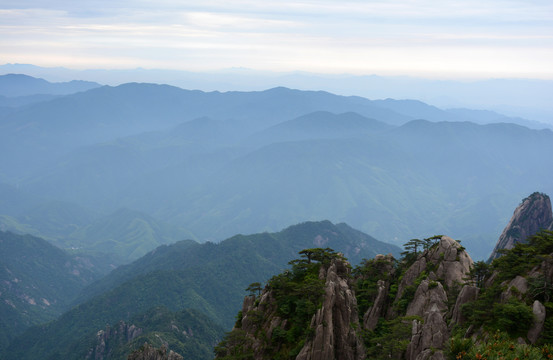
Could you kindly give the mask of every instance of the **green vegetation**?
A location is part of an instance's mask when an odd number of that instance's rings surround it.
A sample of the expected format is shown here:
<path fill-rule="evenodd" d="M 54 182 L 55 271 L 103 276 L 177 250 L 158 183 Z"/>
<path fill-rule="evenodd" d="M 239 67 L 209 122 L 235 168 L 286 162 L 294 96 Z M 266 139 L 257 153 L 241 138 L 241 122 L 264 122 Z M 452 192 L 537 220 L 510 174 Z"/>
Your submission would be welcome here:
<path fill-rule="evenodd" d="M 86 258 L 73 256 L 54 246 L 42 239 L 29 235 L 18 235 L 8 232 L 0 232 L 0 352 L 7 346 L 8 342 L 21 333 L 30 326 L 53 320 L 63 312 L 67 310 L 79 291 L 101 276 L 101 271 Z"/>
<path fill-rule="evenodd" d="M 109 358 L 115 360 L 126 360 L 129 353 L 140 348 L 146 342 L 155 347 L 160 347 L 169 343 L 169 349 L 179 354 L 186 355 L 185 359 L 212 360 L 213 344 L 220 340 L 224 333 L 220 326 L 198 311 L 187 309 L 176 312 L 172 312 L 162 306 L 151 309 L 145 313 L 135 316 L 129 323 L 141 330 L 141 334 L 130 341 L 122 334 L 115 333 L 109 340 L 108 347 L 103 353 L 111 353 Z M 94 337 L 91 342 L 91 346 L 99 345 Z"/>
<path fill-rule="evenodd" d="M 414 320 L 422 321 L 422 318 L 415 316 L 399 317 L 387 321 L 383 319 L 379 322 L 376 329 L 372 332 L 364 332 L 364 339 L 367 346 L 367 358 L 376 360 L 393 359 L 404 359 L 406 349 L 411 340 L 412 332 L 412 324 Z"/>
<path fill-rule="evenodd" d="M 313 239 L 318 237 L 327 239 L 328 243 L 340 249 L 361 249 L 355 257 L 370 257 L 374 251 L 391 249 L 395 247 L 385 244 L 379 249 L 381 243 L 343 224 L 335 225 L 327 221 L 303 223 L 272 234 L 237 235 L 218 244 L 209 243 L 199 244 L 193 241 L 181 241 L 175 244 L 162 246 L 133 263 L 116 269 L 106 277 L 86 288 L 74 302 L 75 306 L 56 321 L 30 329 L 11 345 L 7 359 L 33 359 L 40 355 L 45 357 L 53 355 L 55 351 L 66 352 L 70 349 L 75 353 L 82 353 L 88 346 L 86 340 L 108 325 L 113 327 L 122 320 L 128 323 L 135 315 L 143 313 L 156 306 L 163 306 L 173 312 L 185 309 L 195 309 L 208 316 L 225 329 L 230 329 L 235 322 L 236 309 L 240 308 L 246 287 L 253 286 L 248 290 L 258 295 L 261 285 L 258 280 L 265 281 L 285 267 L 298 251 L 313 246 Z M 307 263 L 326 262 L 327 251 L 321 253 L 314 249 L 308 249 L 303 259 Z M 311 311 L 311 305 L 306 302 L 298 306 Z M 298 269 L 304 267 L 303 262 L 298 262 Z M 297 306 L 292 302 L 289 306 Z"/>
<path fill-rule="evenodd" d="M 490 275 L 491 271 L 491 267 L 486 262 L 482 261 L 476 261 L 473 265 L 469 272 L 467 280 L 469 284 L 472 284 L 480 288 L 482 288 L 484 284 L 484 280 Z"/>
<path fill-rule="evenodd" d="M 457 336 L 451 338 L 447 352 L 448 359 L 453 360 L 520 360 L 524 359 L 533 360 L 547 360 L 553 358 L 553 345 L 550 343 L 539 346 L 528 345 L 519 343 L 506 333 L 498 330 L 487 340 L 474 345 L 471 339 L 467 339 Z"/>
<path fill-rule="evenodd" d="M 551 253 L 553 253 L 553 232 L 545 230 L 528 238 L 525 243 L 517 243 L 511 250 L 501 250 L 502 256 L 492 262 L 492 268 L 498 272 L 499 276 L 498 280 L 508 280 L 513 278 L 518 275 L 524 275 L 531 269 L 545 260 L 549 258 Z"/>
<path fill-rule="evenodd" d="M 379 280 L 389 281 L 392 280 L 394 260 L 393 259 L 391 264 L 388 259 L 364 259 L 362 263 L 353 269 L 352 274 L 355 279 L 355 291 L 360 314 L 364 314 L 372 305 L 378 293 L 378 289 L 377 284 Z"/>
<path fill-rule="evenodd" d="M 332 259 L 342 257 L 330 248 L 311 248 L 300 251 L 301 258 L 290 261 L 291 269 L 273 277 L 268 281 L 266 289 L 270 292 L 274 300 L 272 304 L 277 315 L 285 326 L 274 328 L 269 339 L 266 333 L 266 324 L 272 320 L 265 318 L 265 313 L 257 313 L 254 309 L 247 314 L 249 325 L 254 327 L 256 339 L 262 339 L 264 347 L 263 357 L 269 359 L 294 359 L 303 346 L 306 339 L 311 335 L 313 330 L 309 325 L 314 314 L 322 305 L 324 289 L 324 279 L 318 278 L 321 267 L 328 267 Z M 223 340 L 215 349 L 217 359 L 231 360 L 253 358 L 252 339 L 247 337 L 243 329 L 243 324 L 239 319 L 234 330 L 227 334 Z"/>
<path fill-rule="evenodd" d="M 499 336 L 501 344 L 501 349 L 497 348 L 497 341 L 492 344 L 495 351 L 510 354 L 508 359 L 521 358 L 532 358 L 541 359 L 544 355 L 540 352 L 538 347 L 522 346 L 515 346 L 514 338 L 525 337 L 534 320 L 532 305 L 535 300 L 539 300 L 546 307 L 546 316 L 544 328 L 541 336 L 538 340 L 538 344 L 551 344 L 553 329 L 553 312 L 547 310 L 553 308 L 553 303 L 550 302 L 553 289 L 549 276 L 553 261 L 550 255 L 553 251 L 553 231 L 543 231 L 527 239 L 527 243 L 517 243 L 513 249 L 500 251 L 504 254 L 489 265 L 482 262 L 475 263 L 468 280 L 481 288 L 480 294 L 477 300 L 463 305 L 462 312 L 468 321 L 459 332 L 461 333 L 471 326 L 475 329 L 482 327 L 487 333 L 502 332 Z M 489 352 L 484 352 L 483 346 L 471 346 L 464 350 L 463 359 L 474 359 L 477 353 L 486 358 L 500 358 Z M 508 283 L 518 275 L 528 280 L 529 290 L 523 294 L 514 287 L 508 288 Z M 501 294 L 508 290 L 512 295 L 507 299 L 501 299 Z M 494 281 L 486 286 L 482 286 L 493 275 Z M 530 276 L 531 269 L 537 270 Z M 506 343 L 510 347 L 506 352 Z M 521 357 L 520 354 L 529 354 Z"/>

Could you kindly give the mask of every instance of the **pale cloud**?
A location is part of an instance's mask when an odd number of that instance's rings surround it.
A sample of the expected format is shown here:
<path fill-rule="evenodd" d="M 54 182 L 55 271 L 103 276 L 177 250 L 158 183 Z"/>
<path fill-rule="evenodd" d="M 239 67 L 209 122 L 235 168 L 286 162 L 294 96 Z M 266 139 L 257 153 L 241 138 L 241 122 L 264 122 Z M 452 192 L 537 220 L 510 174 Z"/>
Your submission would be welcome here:
<path fill-rule="evenodd" d="M 526 76 L 553 78 L 553 71 L 549 65 L 553 62 L 553 4 L 549 1 L 479 0 L 454 1 L 406 0 L 372 1 L 273 1 L 259 0 L 215 1 L 104 1 L 8 1 L 0 4 L 0 62 L 27 62 L 41 65 L 75 67 L 149 67 L 197 70 L 213 70 L 232 67 L 248 67 L 257 69 L 283 71 L 296 70 L 366 74 L 375 73 L 475 76 Z"/>

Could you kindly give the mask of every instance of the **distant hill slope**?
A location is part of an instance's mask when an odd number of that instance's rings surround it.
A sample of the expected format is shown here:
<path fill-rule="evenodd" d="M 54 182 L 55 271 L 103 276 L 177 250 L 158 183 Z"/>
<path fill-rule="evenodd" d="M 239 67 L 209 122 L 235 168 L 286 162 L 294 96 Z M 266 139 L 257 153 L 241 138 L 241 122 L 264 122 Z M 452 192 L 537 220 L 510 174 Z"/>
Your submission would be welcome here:
<path fill-rule="evenodd" d="M 217 241 L 238 232 L 275 231 L 290 223 L 326 218 L 336 222 L 343 221 L 383 239 L 400 242 L 411 236 L 426 237 L 432 232 L 448 233 L 462 239 L 475 258 L 487 257 L 509 214 L 506 210 L 516 205 L 519 198 L 534 190 L 553 191 L 548 180 L 552 175 L 553 133 L 549 130 L 532 130 L 515 124 L 497 124 L 479 125 L 468 122 L 435 122 L 415 120 L 396 128 L 349 112 L 341 115 L 324 112 L 315 112 L 276 125 L 243 139 L 232 122 L 202 118 L 183 123 L 169 131 L 150 132 L 80 149 L 22 183 L 21 187 L 38 194 L 44 194 L 109 213 L 122 206 L 150 214 L 163 221 L 183 226 L 198 239 Z"/>
<path fill-rule="evenodd" d="M 52 320 L 66 310 L 77 293 L 85 286 L 101 276 L 102 271 L 85 257 L 73 256 L 59 249 L 42 239 L 28 235 L 18 235 L 8 232 L 0 232 L 0 351 L 6 347 L 9 341 L 30 326 Z"/>
<path fill-rule="evenodd" d="M 252 135 L 247 139 L 246 144 L 252 144 L 263 145 L 285 141 L 297 141 L 313 139 L 330 138 L 342 138 L 361 137 L 388 130 L 394 126 L 377 120 L 368 118 L 352 112 L 339 114 L 323 111 L 317 111 L 299 117 L 273 126 Z"/>
<path fill-rule="evenodd" d="M 221 120 L 231 119 L 247 135 L 278 123 L 315 111 L 329 111 L 337 113 L 352 111 L 371 118 L 390 123 L 404 123 L 411 118 L 374 105 L 370 100 L 358 97 L 343 97 L 324 92 L 304 91 L 278 88 L 257 92 L 211 92 L 191 91 L 165 85 L 131 83 L 113 87 L 106 86 L 27 106 L 7 114 L 0 123 L 0 150 L 21 149 L 15 156 L 0 160 L 0 170 L 15 176 L 27 173 L 18 164 L 24 160 L 27 167 L 42 167 L 57 157 L 82 145 L 88 145 L 142 132 L 165 129 L 183 122 L 205 116 Z M 42 149 L 37 153 L 36 148 Z"/>
<path fill-rule="evenodd" d="M 100 84 L 88 81 L 79 81 L 75 80 L 70 82 L 54 83 L 41 79 L 22 74 L 7 74 L 5 75 L 0 75 L 0 95 L 12 98 L 33 95 L 66 95 L 78 92 L 86 91 L 101 86 Z"/>
<path fill-rule="evenodd" d="M 320 222 L 306 222 L 289 227 L 279 232 L 273 233 L 262 233 L 250 235 L 236 235 L 217 244 L 210 243 L 200 244 L 193 241 L 180 241 L 172 245 L 161 246 L 130 264 L 119 267 L 104 278 L 85 289 L 77 301 L 80 302 L 106 291 L 136 276 L 162 270 L 181 270 L 191 268 L 205 268 L 213 265 L 223 260 L 231 262 L 235 259 L 248 260 L 258 257 L 272 266 L 280 269 L 302 249 L 312 247 L 330 247 L 342 252 L 351 259 L 352 264 L 358 263 L 364 258 L 371 258 L 378 254 L 389 254 L 398 255 L 401 250 L 397 246 L 380 241 L 343 223 L 334 225 L 329 220 Z M 261 267 L 257 272 L 263 271 Z M 251 259 L 248 253 L 252 254 Z"/>
<path fill-rule="evenodd" d="M 465 119 L 465 115 L 484 119 L 491 114 L 464 112 L 454 114 L 414 100 L 391 100 L 373 101 L 357 97 L 338 96 L 324 92 L 291 90 L 282 87 L 256 92 L 211 92 L 191 91 L 163 85 L 129 83 L 115 87 L 106 86 L 5 112 L 0 121 L 0 154 L 11 154 L 0 158 L 0 179 L 24 191 L 109 214 L 123 207 L 146 213 L 161 221 L 184 227 L 198 239 L 218 241 L 239 232 L 277 231 L 288 224 L 308 220 L 329 219 L 335 222 L 345 222 L 385 240 L 401 243 L 411 236 L 424 237 L 435 231 L 461 238 L 476 259 L 486 257 L 510 214 L 507 209 L 515 206 L 519 198 L 536 189 L 551 193 L 552 157 L 552 131 L 539 131 L 512 124 L 479 125 L 468 122 L 432 122 L 418 118 L 443 119 Z M 17 228 L 18 217 L 10 213 L 2 213 L 4 224 Z M 32 225 L 19 220 L 21 230 Z"/>
<path fill-rule="evenodd" d="M 121 320 L 127 322 L 135 316 L 157 306 L 165 306 L 172 312 L 185 308 L 194 308 L 209 316 L 228 330 L 233 326 L 235 310 L 241 302 L 246 288 L 252 282 L 268 278 L 285 267 L 288 261 L 294 258 L 300 249 L 315 247 L 331 247 L 348 255 L 356 262 L 360 262 L 361 258 L 369 258 L 380 252 L 397 254 L 400 250 L 395 246 L 383 243 L 344 224 L 334 225 L 328 221 L 303 223 L 272 234 L 238 235 L 216 245 L 212 243 L 200 244 L 188 241 L 160 247 L 133 263 L 119 268 L 107 277 L 87 289 L 81 299 L 90 299 L 77 306 L 54 322 L 31 329 L 14 342 L 5 358 L 32 359 L 38 354 L 45 357 L 57 353 L 65 359 L 82 358 L 88 349 L 85 339 L 89 339 L 108 324 L 112 326 Z"/>
<path fill-rule="evenodd" d="M 173 243 L 179 240 L 193 238 L 192 234 L 177 226 L 161 222 L 146 214 L 126 209 L 120 209 L 109 215 L 102 217 L 80 228 L 69 235 L 63 242 L 64 246 L 82 250 L 112 254 L 122 259 L 123 263 L 127 263 L 140 257 L 160 245 Z"/>
<path fill-rule="evenodd" d="M 97 261 L 101 259 L 105 266 L 104 271 L 110 270 L 115 266 L 135 260 L 160 245 L 172 243 L 184 239 L 195 239 L 193 234 L 179 226 L 158 220 L 147 214 L 137 211 L 121 208 L 107 215 L 95 212 L 70 202 L 57 201 L 32 195 L 9 185 L 0 183 L 0 230 L 13 232 L 19 234 L 30 234 L 46 239 L 58 247 L 94 257 Z"/>

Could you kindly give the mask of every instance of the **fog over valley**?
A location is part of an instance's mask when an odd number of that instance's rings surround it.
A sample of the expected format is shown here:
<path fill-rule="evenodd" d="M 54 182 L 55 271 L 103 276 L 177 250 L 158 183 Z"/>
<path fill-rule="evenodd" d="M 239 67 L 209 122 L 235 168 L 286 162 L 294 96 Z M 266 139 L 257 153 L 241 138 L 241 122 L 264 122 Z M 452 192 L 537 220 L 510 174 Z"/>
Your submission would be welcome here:
<path fill-rule="evenodd" d="M 553 100 L 553 3 L 549 0 L 477 0 L 409 1 L 404 0 L 234 1 L 19 1 L 5 0 L 0 5 L 0 359 L 5 360 L 491 360 L 550 359 L 553 355 Z"/>

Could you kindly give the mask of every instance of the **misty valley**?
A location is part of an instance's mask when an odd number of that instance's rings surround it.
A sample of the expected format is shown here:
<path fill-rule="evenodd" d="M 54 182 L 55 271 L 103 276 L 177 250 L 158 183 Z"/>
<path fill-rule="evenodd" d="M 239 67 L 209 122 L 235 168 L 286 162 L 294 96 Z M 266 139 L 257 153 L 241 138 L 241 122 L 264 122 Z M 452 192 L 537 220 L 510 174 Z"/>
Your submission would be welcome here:
<path fill-rule="evenodd" d="M 463 108 L 442 109 L 417 100 L 391 99 L 379 100 L 278 87 L 262 91 L 205 92 L 152 83 L 128 83 L 113 87 L 84 81 L 55 83 L 21 74 L 0 75 L 0 359 L 448 359 L 551 358 L 553 349 L 553 219 L 549 194 L 553 194 L 553 126 L 491 111 Z"/>

